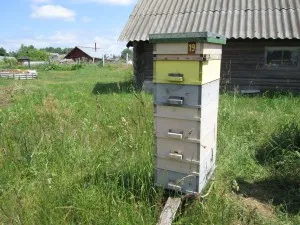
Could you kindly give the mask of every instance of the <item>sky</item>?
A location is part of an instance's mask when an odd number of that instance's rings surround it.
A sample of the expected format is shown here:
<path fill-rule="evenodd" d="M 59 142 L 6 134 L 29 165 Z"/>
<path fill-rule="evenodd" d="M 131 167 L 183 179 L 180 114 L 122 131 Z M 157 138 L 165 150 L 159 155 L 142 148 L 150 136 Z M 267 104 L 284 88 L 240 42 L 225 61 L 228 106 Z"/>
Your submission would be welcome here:
<path fill-rule="evenodd" d="M 28 45 L 33 45 L 38 48 L 49 47 L 71 47 L 79 46 L 94 47 L 95 41 L 97 44 L 97 48 L 101 48 L 104 53 L 109 54 L 119 54 L 126 47 L 126 43 L 117 41 L 120 34 L 136 4 L 137 0 L 9 0 L 1 0 L 0 3 L 1 12 L 0 17 L 1 36 L 0 41 L 0 47 L 4 47 L 8 51 L 15 51 L 19 49 L 21 44 Z"/>

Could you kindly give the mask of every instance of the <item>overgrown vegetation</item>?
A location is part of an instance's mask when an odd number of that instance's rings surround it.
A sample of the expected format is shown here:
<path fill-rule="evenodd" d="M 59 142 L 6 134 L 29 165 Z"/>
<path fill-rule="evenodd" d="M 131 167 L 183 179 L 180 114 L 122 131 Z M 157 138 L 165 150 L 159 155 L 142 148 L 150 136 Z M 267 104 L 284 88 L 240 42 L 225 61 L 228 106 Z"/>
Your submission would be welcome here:
<path fill-rule="evenodd" d="M 268 142 L 259 149 L 258 148 L 256 156 L 260 163 L 270 167 L 270 172 L 273 173 L 274 177 L 280 180 L 290 183 L 300 184 L 300 126 L 293 121 L 278 127 L 276 131 L 272 134 L 269 142 Z"/>
<path fill-rule="evenodd" d="M 18 50 L 14 52 L 8 52 L 2 47 L 0 47 L 0 56 L 7 56 L 19 58 L 20 57 L 28 57 L 33 61 L 44 61 L 49 59 L 49 53 L 65 54 L 69 53 L 72 49 L 72 48 L 49 47 L 38 49 L 32 45 L 27 46 L 22 44 Z"/>
<path fill-rule="evenodd" d="M 79 63 L 65 64 L 57 63 L 51 62 L 53 63 L 48 63 L 35 65 L 31 65 L 30 69 L 35 69 L 41 71 L 72 71 L 81 69 L 84 67 L 89 67 L 98 66 L 99 68 L 102 67 L 102 64 L 95 65 L 87 63 Z M 16 59 L 14 58 L 4 58 L 4 60 L 2 61 L 0 61 L 0 69 L 23 69 L 28 70 L 29 68 L 28 66 L 20 65 L 18 63 Z"/>
<path fill-rule="evenodd" d="M 84 64 L 79 63 L 73 64 L 66 64 L 50 63 L 52 64 L 44 65 L 39 66 L 39 68 L 44 70 L 47 71 L 71 71 L 80 69 L 86 65 Z"/>
<path fill-rule="evenodd" d="M 5 57 L 4 59 L 0 61 L 0 68 L 14 68 L 16 67 L 18 63 L 16 59 L 14 58 Z"/>
<path fill-rule="evenodd" d="M 86 66 L 73 71 L 51 71 L 39 70 L 39 80 L 24 81 L 0 80 L 1 96 L 7 96 L 8 101 L 0 100 L 0 219 L 3 224 L 130 224 L 156 224 L 164 203 L 165 197 L 164 191 L 153 186 L 154 157 L 153 134 L 153 103 L 151 95 L 134 91 L 132 80 L 132 72 L 130 68 L 119 66 L 111 66 L 103 68 L 96 66 Z M 174 224 L 300 224 L 299 203 L 300 188 L 296 173 L 299 148 L 299 123 L 300 98 L 289 95 L 245 97 L 227 94 L 222 94 L 220 102 L 218 144 L 218 163 L 214 187 L 208 197 L 202 202 L 189 201 L 178 215 Z M 290 176 L 288 184 L 284 178 Z"/>

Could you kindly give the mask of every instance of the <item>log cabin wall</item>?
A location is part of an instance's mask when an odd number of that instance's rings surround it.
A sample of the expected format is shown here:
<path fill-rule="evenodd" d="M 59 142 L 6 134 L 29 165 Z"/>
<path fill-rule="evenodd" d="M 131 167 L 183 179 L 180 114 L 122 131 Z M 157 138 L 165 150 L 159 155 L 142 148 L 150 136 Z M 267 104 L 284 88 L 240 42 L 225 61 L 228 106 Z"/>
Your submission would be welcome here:
<path fill-rule="evenodd" d="M 139 42 L 134 42 L 133 45 L 133 63 L 135 79 L 136 84 L 139 89 L 143 86 L 143 81 L 148 80 L 152 81 L 153 79 L 153 45 L 147 42 L 143 42 L 141 41 Z"/>
<path fill-rule="evenodd" d="M 231 90 L 251 89 L 268 90 L 283 90 L 300 91 L 300 40 L 297 39 L 293 40 L 228 40 L 227 45 L 223 46 L 221 75 L 222 81 L 222 87 Z M 270 47 L 277 47 L 282 49 L 292 47 L 296 49 L 298 48 L 298 66 L 283 66 L 285 67 L 268 66 L 266 60 L 266 48 Z"/>
<path fill-rule="evenodd" d="M 242 40 L 230 39 L 223 47 L 221 78 L 221 84 L 223 89 L 232 91 L 233 90 L 246 90 L 250 89 L 267 90 L 283 90 L 300 91 L 300 40 L 298 39 L 275 40 L 271 39 L 256 39 Z M 137 85 L 141 87 L 144 81 L 152 81 L 153 77 L 153 46 L 147 42 L 133 42 L 134 50 L 134 72 Z M 266 56 L 265 49 L 268 47 L 292 47 L 296 49 L 298 48 L 298 67 L 271 67 L 266 65 Z"/>

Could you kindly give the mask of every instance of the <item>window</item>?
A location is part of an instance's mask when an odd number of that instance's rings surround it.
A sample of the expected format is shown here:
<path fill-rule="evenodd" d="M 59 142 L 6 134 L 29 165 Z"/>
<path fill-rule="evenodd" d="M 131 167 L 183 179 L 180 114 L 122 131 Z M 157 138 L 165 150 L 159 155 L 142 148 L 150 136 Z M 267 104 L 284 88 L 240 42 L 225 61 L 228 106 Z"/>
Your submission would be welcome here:
<path fill-rule="evenodd" d="M 295 67 L 295 68 L 299 67 L 300 63 L 300 48 L 292 47 L 267 47 L 265 53 L 265 65 L 269 67 Z"/>

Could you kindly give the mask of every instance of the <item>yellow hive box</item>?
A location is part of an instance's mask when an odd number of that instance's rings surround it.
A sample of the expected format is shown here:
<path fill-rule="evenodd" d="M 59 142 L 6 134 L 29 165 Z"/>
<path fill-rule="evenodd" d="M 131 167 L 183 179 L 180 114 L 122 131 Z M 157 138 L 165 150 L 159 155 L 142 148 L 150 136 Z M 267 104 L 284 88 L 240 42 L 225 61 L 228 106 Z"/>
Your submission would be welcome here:
<path fill-rule="evenodd" d="M 154 61 L 154 83 L 169 83 L 178 84 L 201 85 L 215 80 L 220 79 L 221 60 L 215 60 L 200 62 L 202 61 L 177 61 Z"/>
<path fill-rule="evenodd" d="M 154 49 L 153 53 L 154 55 L 154 83 L 180 84 L 189 85 L 202 85 L 218 79 L 220 79 L 221 58 L 222 50 L 222 44 L 226 44 L 226 37 L 207 32 L 199 32 L 197 33 L 187 33 L 165 34 L 154 34 L 150 35 L 150 42 L 153 43 Z"/>

